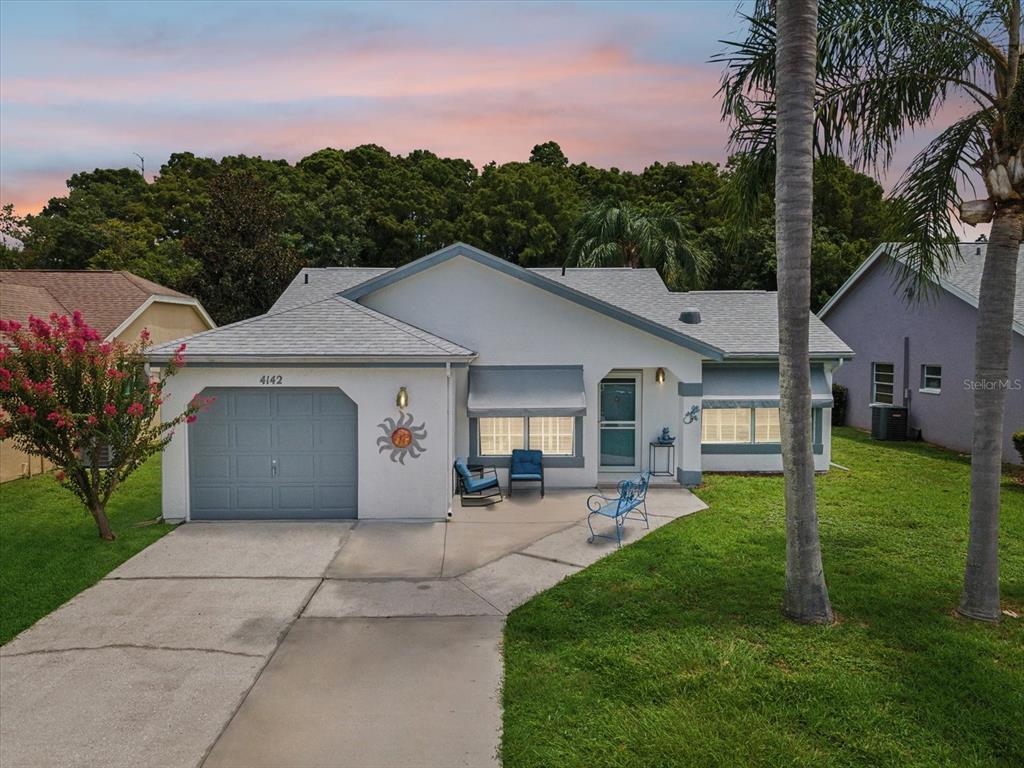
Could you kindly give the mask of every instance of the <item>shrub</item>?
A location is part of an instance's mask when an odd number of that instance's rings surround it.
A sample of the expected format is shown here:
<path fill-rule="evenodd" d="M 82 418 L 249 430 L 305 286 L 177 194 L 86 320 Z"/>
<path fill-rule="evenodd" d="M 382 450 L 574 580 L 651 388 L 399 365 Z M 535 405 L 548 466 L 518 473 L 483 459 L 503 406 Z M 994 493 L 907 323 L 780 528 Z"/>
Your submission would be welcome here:
<path fill-rule="evenodd" d="M 1012 440 L 1015 447 L 1020 455 L 1023 463 L 1024 461 L 1024 429 L 1012 433 Z"/>
<path fill-rule="evenodd" d="M 844 385 L 833 383 L 832 387 L 833 405 L 831 417 L 831 422 L 833 426 L 843 426 L 846 421 L 848 396 L 848 389 Z"/>

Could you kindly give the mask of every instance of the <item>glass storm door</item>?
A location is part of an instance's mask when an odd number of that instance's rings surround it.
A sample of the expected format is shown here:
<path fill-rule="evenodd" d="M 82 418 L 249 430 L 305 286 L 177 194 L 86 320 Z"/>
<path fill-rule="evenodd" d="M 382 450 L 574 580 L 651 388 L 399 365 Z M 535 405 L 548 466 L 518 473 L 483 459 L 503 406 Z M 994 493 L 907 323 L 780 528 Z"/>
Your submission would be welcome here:
<path fill-rule="evenodd" d="M 599 425 L 600 455 L 600 469 L 626 471 L 639 470 L 639 447 L 637 438 L 639 381 L 637 376 L 625 375 L 603 379 L 599 384 L 600 402 Z"/>

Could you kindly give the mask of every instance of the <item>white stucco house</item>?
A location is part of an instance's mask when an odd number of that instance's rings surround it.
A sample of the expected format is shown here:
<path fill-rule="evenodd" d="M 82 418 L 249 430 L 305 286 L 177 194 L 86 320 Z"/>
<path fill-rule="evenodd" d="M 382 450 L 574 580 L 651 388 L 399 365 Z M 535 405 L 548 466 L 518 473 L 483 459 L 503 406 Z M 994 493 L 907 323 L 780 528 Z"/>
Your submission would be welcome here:
<path fill-rule="evenodd" d="M 177 432 L 163 454 L 163 512 L 167 520 L 313 518 L 445 518 L 453 506 L 452 465 L 455 457 L 506 468 L 513 447 L 542 448 L 547 487 L 588 487 L 652 469 L 683 485 L 699 484 L 704 472 L 780 472 L 778 421 L 777 314 L 775 293 L 755 291 L 670 292 L 653 269 L 525 269 L 460 242 L 396 269 L 332 268 L 302 270 L 267 314 L 185 338 L 185 366 L 167 386 L 167 407 L 176 412 L 198 393 L 218 398 L 210 410 Z M 826 471 L 830 463 L 831 372 L 853 353 L 833 332 L 812 316 L 811 345 L 816 469 Z M 673 451 L 649 446 L 665 426 L 677 438 Z M 178 341 L 152 350 L 154 366 L 171 358 Z"/>

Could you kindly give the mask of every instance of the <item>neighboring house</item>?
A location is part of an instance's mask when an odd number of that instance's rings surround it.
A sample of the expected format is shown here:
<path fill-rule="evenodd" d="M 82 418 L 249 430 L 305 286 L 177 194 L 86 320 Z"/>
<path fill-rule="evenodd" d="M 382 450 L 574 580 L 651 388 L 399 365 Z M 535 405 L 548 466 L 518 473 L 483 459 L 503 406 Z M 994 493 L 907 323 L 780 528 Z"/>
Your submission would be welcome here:
<path fill-rule="evenodd" d="M 979 289 L 987 246 L 983 243 L 960 244 L 958 256 L 944 275 L 937 279 L 937 295 L 908 304 L 896 283 L 895 264 L 887 252 L 893 245 L 878 247 L 818 313 L 825 323 L 852 346 L 858 356 L 835 373 L 835 381 L 849 388 L 848 424 L 865 429 L 871 428 L 871 403 L 908 406 L 910 427 L 919 429 L 924 440 L 966 453 L 972 451 L 974 355 Z M 1017 268 L 1012 347 L 1002 442 L 1004 462 L 1020 463 L 1020 458 L 1011 441 L 1011 433 L 1024 427 L 1024 247 Z"/>
<path fill-rule="evenodd" d="M 78 309 L 86 321 L 108 340 L 136 341 L 142 329 L 147 328 L 155 345 L 213 328 L 215 324 L 196 299 L 125 271 L 21 270 L 0 270 L 0 318 L 26 323 L 29 315 L 48 318 L 53 311 L 66 316 Z M 15 449 L 9 440 L 0 443 L 0 483 L 48 469 L 39 457 L 30 457 Z"/>
<path fill-rule="evenodd" d="M 658 481 L 695 485 L 707 471 L 780 472 L 776 295 L 758 291 L 670 293 L 654 269 L 525 269 L 464 244 L 456 244 L 396 269 L 304 269 L 267 314 L 187 338 L 186 365 L 167 385 L 168 404 L 177 411 L 197 392 L 218 398 L 212 408 L 177 433 L 163 454 L 163 513 L 166 519 L 299 518 L 443 518 L 452 509 L 454 457 L 499 467 L 503 483 L 511 449 L 525 446 L 543 449 L 547 487 L 592 487 L 650 469 L 649 444 L 666 425 L 677 439 L 673 457 L 658 449 L 655 468 L 668 475 Z M 827 471 L 830 455 L 831 370 L 852 351 L 816 318 L 811 319 L 816 469 Z M 177 341 L 152 352 L 155 365 L 173 355 Z"/>

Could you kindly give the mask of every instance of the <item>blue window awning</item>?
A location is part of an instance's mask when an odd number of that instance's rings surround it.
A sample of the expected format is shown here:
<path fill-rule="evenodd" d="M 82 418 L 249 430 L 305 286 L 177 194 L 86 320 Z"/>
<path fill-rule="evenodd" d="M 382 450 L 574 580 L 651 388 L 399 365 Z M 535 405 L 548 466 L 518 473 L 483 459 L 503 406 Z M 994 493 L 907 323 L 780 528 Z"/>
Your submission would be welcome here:
<path fill-rule="evenodd" d="M 579 416 L 587 414 L 582 366 L 480 366 L 470 365 L 469 373 L 468 413 L 470 417 L 519 416 Z"/>
<path fill-rule="evenodd" d="M 779 379 L 778 366 L 772 365 L 757 366 L 748 364 L 727 364 L 703 367 L 703 408 L 779 407 Z M 826 379 L 823 365 L 811 365 L 811 378 L 812 408 L 832 407 L 833 402 L 831 391 Z"/>

